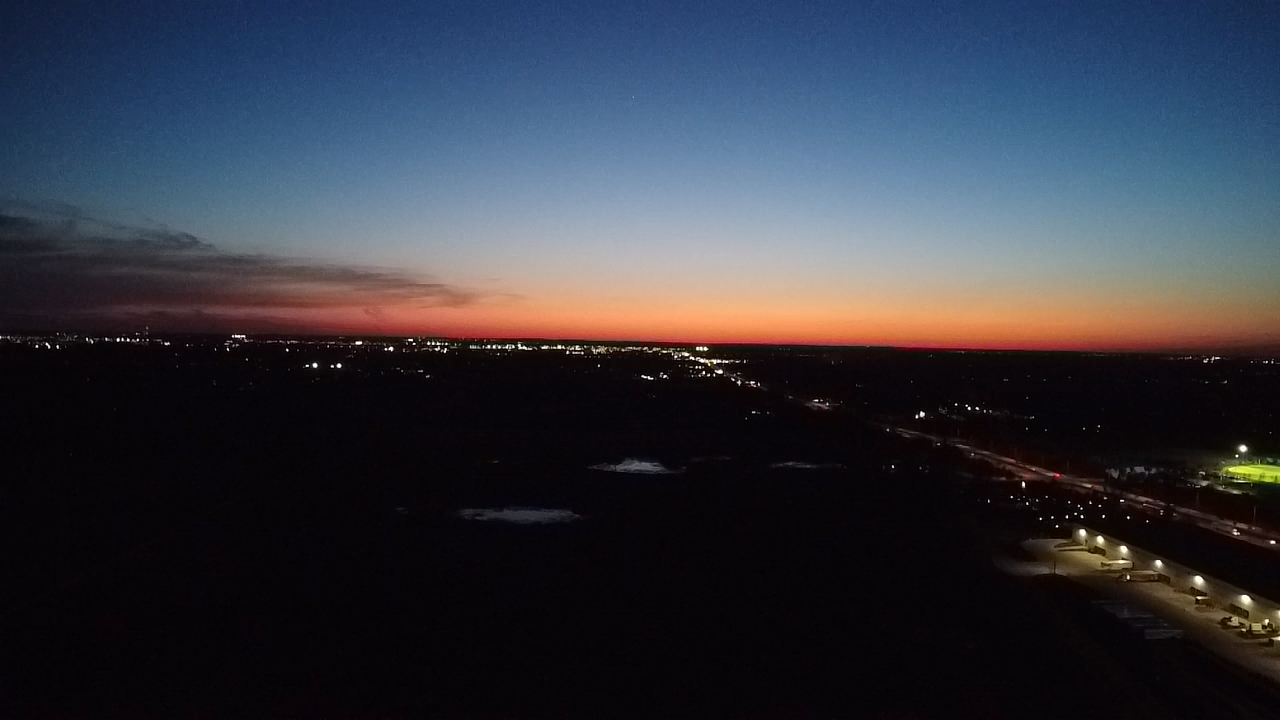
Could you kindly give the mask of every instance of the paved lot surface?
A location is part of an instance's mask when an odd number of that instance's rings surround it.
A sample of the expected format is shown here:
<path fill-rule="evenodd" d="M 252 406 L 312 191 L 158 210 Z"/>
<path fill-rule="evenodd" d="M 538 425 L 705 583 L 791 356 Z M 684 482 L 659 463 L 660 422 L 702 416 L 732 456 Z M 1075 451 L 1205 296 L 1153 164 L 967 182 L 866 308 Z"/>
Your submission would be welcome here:
<path fill-rule="evenodd" d="M 1216 654 L 1275 682 L 1280 683 L 1280 643 L 1275 647 L 1265 647 L 1263 641 L 1243 639 L 1233 631 L 1219 627 L 1218 620 L 1227 614 L 1225 610 L 1197 607 L 1190 596 L 1180 593 L 1161 583 L 1120 583 L 1114 574 L 1100 571 L 1098 556 L 1081 551 L 1061 550 L 1053 548 L 1060 540 L 1038 539 L 1025 541 L 1022 546 L 1037 558 L 1038 562 L 1018 563 L 1022 574 L 1036 574 L 1054 569 L 1060 574 L 1066 575 L 1104 596 L 1145 608 L 1172 625 L 1183 630 L 1187 639 L 1194 641 Z"/>

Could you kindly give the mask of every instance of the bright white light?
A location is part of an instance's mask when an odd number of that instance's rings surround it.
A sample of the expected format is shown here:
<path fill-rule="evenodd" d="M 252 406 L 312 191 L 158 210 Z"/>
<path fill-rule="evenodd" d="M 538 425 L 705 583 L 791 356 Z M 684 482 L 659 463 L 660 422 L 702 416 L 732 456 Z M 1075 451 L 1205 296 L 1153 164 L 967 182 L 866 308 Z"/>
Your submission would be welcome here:
<path fill-rule="evenodd" d="M 1103 536 L 1099 535 L 1098 534 L 1095 538 L 1095 542 L 1099 544 L 1103 544 L 1105 542 Z"/>
<path fill-rule="evenodd" d="M 1161 560 L 1158 559 L 1153 562 L 1154 567 L 1155 567 L 1159 568 L 1163 566 L 1163 564 Z"/>
<path fill-rule="evenodd" d="M 342 363 L 336 363 L 335 366 L 336 369 L 342 369 L 343 366 Z"/>
<path fill-rule="evenodd" d="M 1127 554 L 1129 549 L 1128 549 L 1126 545 L 1121 545 L 1119 549 L 1119 551 L 1123 554 Z"/>
<path fill-rule="evenodd" d="M 1244 444 L 1240 444 L 1237 449 L 1239 453 L 1243 454 L 1248 452 L 1248 447 Z"/>
<path fill-rule="evenodd" d="M 1021 488 L 1024 489 L 1026 488 L 1026 483 L 1025 481 L 1021 481 Z"/>
<path fill-rule="evenodd" d="M 1252 600 L 1250 596 L 1246 594 L 1244 594 L 1240 596 L 1240 600 L 1244 603 L 1251 603 Z"/>
<path fill-rule="evenodd" d="M 358 346 L 362 346 L 363 345 L 363 341 L 358 340 L 354 342 L 354 345 Z"/>
<path fill-rule="evenodd" d="M 1084 537 L 1086 534 L 1086 530 L 1082 529 L 1077 530 L 1079 536 Z"/>
<path fill-rule="evenodd" d="M 1193 582 L 1198 583 L 1196 584 L 1201 584 L 1205 581 L 1203 577 L 1199 575 L 1195 575 L 1193 578 Z"/>
<path fill-rule="evenodd" d="M 314 369 L 318 369 L 319 365 L 318 362 L 313 362 L 310 366 Z"/>

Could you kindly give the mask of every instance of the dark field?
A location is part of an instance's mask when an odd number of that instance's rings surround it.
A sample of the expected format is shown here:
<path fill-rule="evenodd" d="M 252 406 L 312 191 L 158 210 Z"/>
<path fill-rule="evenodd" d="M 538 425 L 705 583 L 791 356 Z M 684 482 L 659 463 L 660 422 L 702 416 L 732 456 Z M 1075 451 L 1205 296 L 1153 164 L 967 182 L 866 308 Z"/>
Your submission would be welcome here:
<path fill-rule="evenodd" d="M 5 475 L 2 493 L 4 670 L 0 680 L 0 711 L 15 717 L 437 716 L 442 717 L 1117 717 L 1156 711 L 1178 716 L 1148 692 L 1155 668 L 1122 664 L 1031 588 L 994 573 L 984 541 L 956 488 L 961 460 L 914 446 L 845 412 L 815 412 L 775 394 L 696 376 L 666 354 L 616 353 L 598 357 L 556 354 L 416 353 L 197 344 L 191 347 L 81 347 L 55 352 L 8 347 L 0 359 Z M 459 508 L 563 507 L 583 517 L 573 523 L 528 526 L 460 519 Z M 668 476 L 602 472 L 588 466 L 626 458 L 656 460 L 683 471 Z M 841 464 L 823 469 L 770 468 L 785 461 Z M 301 370 L 313 358 L 342 371 Z"/>

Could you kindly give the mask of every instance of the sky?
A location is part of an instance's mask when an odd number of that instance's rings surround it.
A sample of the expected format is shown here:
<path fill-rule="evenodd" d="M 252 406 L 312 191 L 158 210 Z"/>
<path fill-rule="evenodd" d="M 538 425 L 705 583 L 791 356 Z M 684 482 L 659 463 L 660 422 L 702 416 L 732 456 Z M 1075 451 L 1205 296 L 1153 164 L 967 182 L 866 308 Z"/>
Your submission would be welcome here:
<path fill-rule="evenodd" d="M 1280 4 L 1250 1 L 836 2 L 246 2 L 20 2 L 0 28 L 0 328 L 301 332 L 1098 350 L 1280 348 Z"/>

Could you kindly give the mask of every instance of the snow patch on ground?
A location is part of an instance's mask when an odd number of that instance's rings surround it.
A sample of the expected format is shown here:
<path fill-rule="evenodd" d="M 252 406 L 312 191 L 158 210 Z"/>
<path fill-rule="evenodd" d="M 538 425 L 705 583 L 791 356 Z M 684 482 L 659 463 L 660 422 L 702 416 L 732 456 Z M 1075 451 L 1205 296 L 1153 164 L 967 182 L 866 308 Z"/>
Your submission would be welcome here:
<path fill-rule="evenodd" d="M 814 463 L 802 461 L 786 461 L 771 464 L 770 467 L 776 469 L 840 469 L 845 467 L 840 463 Z"/>
<path fill-rule="evenodd" d="M 603 463 L 591 466 L 590 469 L 613 472 L 647 474 L 674 474 L 682 471 L 670 469 L 658 462 L 641 460 L 629 458 L 617 463 Z"/>
<path fill-rule="evenodd" d="M 467 520 L 498 521 L 524 525 L 537 524 L 565 523 L 583 519 L 580 515 L 568 509 L 520 507 L 505 507 L 503 508 L 466 508 L 458 511 L 458 516 Z"/>

